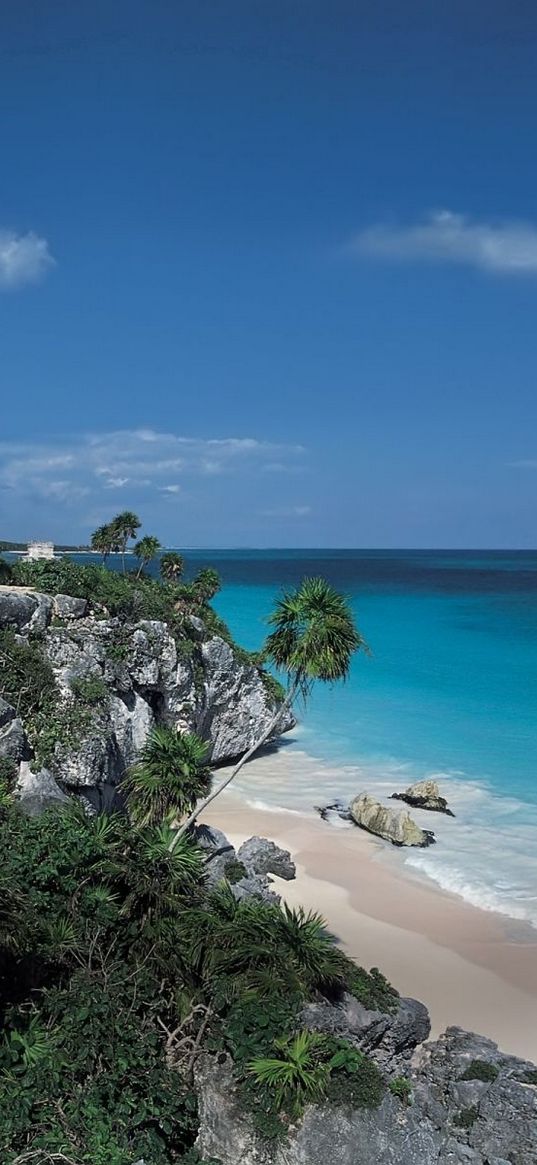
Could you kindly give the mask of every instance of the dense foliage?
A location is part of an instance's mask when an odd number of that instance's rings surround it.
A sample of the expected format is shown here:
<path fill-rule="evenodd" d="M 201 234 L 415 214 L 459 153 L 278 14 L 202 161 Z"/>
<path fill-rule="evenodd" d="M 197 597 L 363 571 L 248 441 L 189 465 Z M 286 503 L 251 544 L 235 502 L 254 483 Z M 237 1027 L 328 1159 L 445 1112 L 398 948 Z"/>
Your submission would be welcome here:
<path fill-rule="evenodd" d="M 295 1058 L 301 1005 L 328 992 L 331 998 L 352 985 L 355 967 L 334 944 L 319 916 L 273 907 L 252 899 L 236 902 L 227 881 L 211 892 L 204 885 L 204 854 L 186 837 L 169 853 L 169 826 L 134 828 L 125 817 L 89 817 L 75 804 L 30 820 L 6 797 L 0 804 L 0 849 L 5 857 L 0 872 L 0 1012 L 4 1026 L 0 1047 L 0 1160 L 7 1165 L 29 1160 L 46 1165 L 59 1153 L 75 1165 L 130 1165 L 141 1157 L 155 1165 L 190 1161 L 198 1124 L 193 1069 L 198 1050 L 226 1051 L 234 1059 L 239 1087 L 258 1127 L 266 1136 L 284 1135 L 288 1118 L 299 1113 L 310 1094 L 304 1086 L 284 1088 L 252 1069 L 262 1058 Z M 347 1045 L 323 1039 L 315 1049 L 314 1066 L 319 1094 L 334 1103 L 378 1104 L 384 1086 L 374 1065 Z M 362 971 L 372 997 L 384 1005 L 389 987 Z"/>
<path fill-rule="evenodd" d="M 222 883 L 210 890 L 205 877 L 206 854 L 176 820 L 192 813 L 211 783 L 204 741 L 157 726 L 122 784 L 127 813 L 91 817 L 76 801 L 28 819 L 13 800 L 14 768 L 10 761 L 0 766 L 0 1051 L 0 1160 L 3 1165 L 130 1165 L 142 1158 L 152 1165 L 196 1165 L 197 1106 L 194 1067 L 201 1050 L 232 1057 L 238 1091 L 258 1130 L 267 1138 L 284 1136 L 290 1121 L 300 1117 L 307 1101 L 376 1106 L 385 1086 L 375 1065 L 347 1043 L 303 1030 L 300 1015 L 306 1003 L 352 993 L 368 1007 L 391 1011 L 397 995 L 378 971 L 361 970 L 340 950 L 319 914 L 234 897 L 233 886 L 247 871 L 236 859 L 228 863 Z M 283 690 L 263 666 L 266 658 L 239 651 L 210 603 L 221 585 L 217 572 L 205 567 L 189 583 L 182 582 L 183 560 L 172 551 L 160 556 L 160 580 L 148 576 L 143 569 L 160 551 L 159 541 L 148 534 L 137 543 L 138 572 L 126 570 L 126 553 L 141 524 L 136 515 L 127 510 L 94 533 L 91 546 L 102 554 L 103 565 L 80 565 L 69 560 L 20 561 L 8 569 L 9 580 L 53 595 L 66 594 L 86 599 L 93 617 L 115 619 L 106 629 L 106 660 L 119 666 L 129 656 L 132 624 L 142 619 L 167 622 L 181 658 L 189 659 L 196 682 L 201 640 L 216 633 L 229 642 L 240 659 L 259 668 L 277 714 Z M 75 749 L 91 723 L 105 726 L 110 691 L 100 674 L 72 677 L 70 691 L 61 693 L 38 638 L 24 640 L 8 631 L 0 634 L 0 693 L 21 715 L 37 763 L 52 764 L 59 748 Z M 272 621 L 267 659 L 284 666 L 290 689 L 306 694 L 313 681 L 346 677 L 351 653 L 363 645 L 344 600 L 318 580 L 307 580 L 294 597 L 283 599 Z M 110 572 L 103 563 L 112 552 L 122 554 L 123 570 Z"/>

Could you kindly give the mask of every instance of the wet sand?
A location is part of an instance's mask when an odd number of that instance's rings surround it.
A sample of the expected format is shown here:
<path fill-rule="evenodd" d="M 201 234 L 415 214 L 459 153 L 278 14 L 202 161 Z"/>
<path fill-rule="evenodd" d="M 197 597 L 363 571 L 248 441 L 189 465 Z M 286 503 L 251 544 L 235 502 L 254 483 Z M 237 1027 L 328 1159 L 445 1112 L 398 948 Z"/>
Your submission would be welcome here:
<path fill-rule="evenodd" d="M 401 867 L 393 850 L 357 828 L 337 828 L 316 817 L 286 811 L 251 808 L 232 791 L 226 791 L 206 810 L 203 820 L 222 829 L 236 847 L 253 834 L 268 837 L 291 852 L 297 866 L 297 880 L 287 883 L 275 878 L 278 890 L 289 904 L 318 910 L 349 954 L 365 967 L 378 966 L 402 994 L 420 998 L 430 1009 L 433 1035 L 437 1035 L 449 1025 L 458 1025 L 491 1037 L 505 1050 L 537 1061 L 537 931 L 529 925 L 475 907 Z"/>

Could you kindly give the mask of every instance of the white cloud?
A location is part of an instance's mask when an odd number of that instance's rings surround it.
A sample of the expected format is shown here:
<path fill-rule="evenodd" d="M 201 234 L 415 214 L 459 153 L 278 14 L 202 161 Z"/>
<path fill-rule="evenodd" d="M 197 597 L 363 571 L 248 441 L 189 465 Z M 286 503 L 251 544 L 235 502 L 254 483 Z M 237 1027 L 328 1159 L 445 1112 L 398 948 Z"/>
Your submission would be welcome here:
<path fill-rule="evenodd" d="M 130 478 L 126 477 L 108 477 L 105 481 L 105 488 L 122 488 L 129 483 Z"/>
<path fill-rule="evenodd" d="M 55 261 L 50 252 L 47 240 L 31 232 L 24 235 L 18 235 L 11 231 L 0 229 L 0 290 L 12 290 L 24 285 L 38 282 L 46 275 L 47 271 L 55 265 Z"/>
<path fill-rule="evenodd" d="M 402 261 L 424 261 L 467 265 L 490 272 L 518 275 L 537 274 L 537 226 L 523 221 L 473 222 L 469 217 L 446 210 L 428 214 L 422 222 L 405 226 L 377 224 L 355 235 L 350 241 L 348 249 L 355 254 Z"/>
<path fill-rule="evenodd" d="M 292 465 L 303 458 L 304 450 L 300 445 L 270 443 L 251 438 L 193 438 L 145 429 L 76 435 L 47 442 L 0 442 L 0 484 L 23 496 L 53 497 L 65 502 L 90 494 L 96 499 L 107 491 L 130 489 L 135 497 L 179 493 L 182 488 L 177 478 L 202 480 L 215 474 L 246 477 L 256 476 L 267 460 L 276 459 L 279 463 Z"/>

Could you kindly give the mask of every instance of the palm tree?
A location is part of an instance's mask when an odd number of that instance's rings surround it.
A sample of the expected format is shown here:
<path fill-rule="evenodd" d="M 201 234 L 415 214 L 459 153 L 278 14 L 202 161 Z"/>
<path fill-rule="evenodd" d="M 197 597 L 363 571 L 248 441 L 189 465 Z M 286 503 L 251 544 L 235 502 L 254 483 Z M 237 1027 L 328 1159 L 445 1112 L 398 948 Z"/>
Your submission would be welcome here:
<path fill-rule="evenodd" d="M 160 563 L 160 572 L 163 579 L 168 582 L 178 582 L 183 573 L 184 567 L 184 560 L 181 555 L 173 551 L 168 551 L 161 556 Z"/>
<path fill-rule="evenodd" d="M 115 535 L 119 551 L 121 553 L 123 562 L 123 570 L 125 573 L 125 555 L 128 541 L 134 538 L 141 526 L 141 522 L 137 515 L 130 511 L 124 511 L 117 515 L 109 524 Z"/>
<path fill-rule="evenodd" d="M 306 702 L 316 681 L 331 682 L 347 679 L 352 655 L 359 650 L 369 650 L 356 625 L 347 599 L 321 578 L 305 578 L 297 589 L 282 595 L 268 619 L 269 625 L 273 628 L 266 641 L 264 652 L 265 658 L 287 674 L 287 695 L 268 724 L 230 773 L 191 813 L 174 836 L 172 846 L 196 820 L 200 814 L 233 780 L 245 764 L 273 735 L 283 717 L 299 695 Z"/>
<path fill-rule="evenodd" d="M 142 571 L 157 555 L 161 547 L 160 542 L 156 536 L 146 535 L 137 542 L 134 547 L 134 555 L 139 559 L 139 566 L 136 577 L 139 578 Z"/>
<path fill-rule="evenodd" d="M 138 762 L 131 768 L 123 783 L 131 817 L 137 826 L 158 825 L 173 817 L 181 817 L 192 810 L 200 796 L 206 793 L 210 786 L 210 771 L 206 764 L 208 745 L 194 734 L 182 734 L 169 727 L 156 727 L 150 733 L 141 751 Z"/>
<path fill-rule="evenodd" d="M 209 566 L 200 570 L 194 579 L 192 584 L 195 594 L 199 601 L 204 602 L 208 602 L 217 594 L 221 587 L 221 580 L 219 572 Z"/>
<path fill-rule="evenodd" d="M 91 549 L 102 555 L 102 560 L 104 564 L 108 555 L 118 548 L 118 540 L 117 533 L 112 529 L 112 522 L 98 527 L 91 536 Z"/>

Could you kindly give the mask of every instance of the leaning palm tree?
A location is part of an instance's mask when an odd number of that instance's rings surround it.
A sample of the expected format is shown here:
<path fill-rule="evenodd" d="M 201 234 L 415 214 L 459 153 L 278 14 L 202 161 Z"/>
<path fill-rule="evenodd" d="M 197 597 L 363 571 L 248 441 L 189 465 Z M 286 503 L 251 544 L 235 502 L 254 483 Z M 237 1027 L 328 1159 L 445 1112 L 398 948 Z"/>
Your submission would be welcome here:
<path fill-rule="evenodd" d="M 356 625 L 347 599 L 321 578 L 305 578 L 297 589 L 282 595 L 268 620 L 271 631 L 265 643 L 264 657 L 285 673 L 287 680 L 287 693 L 285 699 L 267 725 L 227 777 L 210 792 L 190 814 L 172 839 L 172 846 L 196 820 L 205 809 L 234 779 L 245 764 L 276 732 L 284 717 L 299 696 L 306 702 L 316 681 L 333 683 L 348 677 L 352 655 L 359 650 L 367 650 L 367 646 Z"/>
<path fill-rule="evenodd" d="M 206 763 L 208 750 L 207 744 L 194 734 L 182 734 L 169 727 L 156 727 L 150 732 L 136 764 L 131 768 L 123 782 L 122 788 L 126 795 L 130 816 L 137 826 L 158 825 L 174 817 L 180 818 L 191 811 L 200 796 L 206 793 L 210 786 L 210 772 Z"/>
<path fill-rule="evenodd" d="M 133 552 L 139 561 L 139 566 L 136 577 L 139 578 L 143 570 L 157 555 L 161 548 L 160 540 L 155 536 L 146 535 L 135 544 Z"/>
<path fill-rule="evenodd" d="M 117 515 L 109 524 L 115 535 L 119 551 L 122 555 L 123 567 L 125 573 L 125 555 L 128 541 L 134 538 L 141 526 L 141 522 L 137 515 L 130 511 L 124 511 Z"/>
<path fill-rule="evenodd" d="M 174 583 L 179 581 L 183 573 L 184 567 L 184 560 L 181 555 L 173 551 L 167 551 L 160 557 L 160 572 L 161 576 L 165 581 Z"/>

